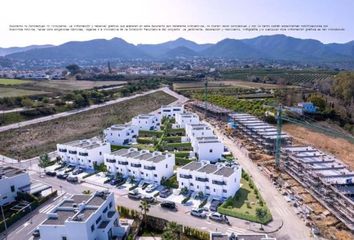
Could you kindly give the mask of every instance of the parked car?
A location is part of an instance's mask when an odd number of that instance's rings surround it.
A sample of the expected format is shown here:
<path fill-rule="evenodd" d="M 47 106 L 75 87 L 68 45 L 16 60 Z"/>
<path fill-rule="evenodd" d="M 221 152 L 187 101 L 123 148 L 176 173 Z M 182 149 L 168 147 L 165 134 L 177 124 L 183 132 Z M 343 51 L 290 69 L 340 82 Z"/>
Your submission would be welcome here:
<path fill-rule="evenodd" d="M 110 182 L 110 184 L 116 186 L 116 185 L 120 185 L 124 183 L 125 183 L 125 179 L 123 178 L 115 178 L 117 179 L 112 179 Z"/>
<path fill-rule="evenodd" d="M 207 214 L 206 216 L 206 213 L 204 213 L 204 209 L 194 209 L 191 211 L 191 215 L 197 217 L 202 218 L 206 218 Z"/>
<path fill-rule="evenodd" d="M 37 228 L 33 230 L 32 235 L 34 237 L 40 237 L 40 232 L 38 228 Z"/>
<path fill-rule="evenodd" d="M 62 179 L 66 179 L 67 178 L 69 174 L 65 173 L 58 173 L 57 176 L 57 178 Z"/>
<path fill-rule="evenodd" d="M 51 176 L 56 176 L 56 172 L 54 171 L 48 171 L 47 170 L 46 175 Z"/>
<path fill-rule="evenodd" d="M 148 203 L 152 203 L 155 202 L 155 198 L 151 196 L 146 196 L 142 197 L 142 200 L 144 200 L 148 202 Z"/>
<path fill-rule="evenodd" d="M 78 182 L 78 177 L 73 175 L 68 176 L 66 179 L 69 183 L 70 182 L 74 183 Z"/>
<path fill-rule="evenodd" d="M 154 191 L 158 186 L 157 184 L 152 184 L 148 186 L 145 191 L 148 193 L 150 193 Z"/>
<path fill-rule="evenodd" d="M 84 170 L 80 168 L 76 169 L 71 173 L 74 175 L 79 175 L 77 174 L 83 173 Z"/>
<path fill-rule="evenodd" d="M 172 194 L 172 190 L 168 188 L 166 188 L 164 189 L 159 192 L 159 196 L 162 198 L 166 198 Z"/>
<path fill-rule="evenodd" d="M 128 196 L 130 199 L 139 200 L 142 198 L 142 195 L 136 191 L 132 191 L 128 193 Z"/>
<path fill-rule="evenodd" d="M 212 213 L 209 217 L 209 219 L 219 222 L 223 222 L 225 219 L 224 215 L 223 215 L 219 213 L 216 212 Z"/>
<path fill-rule="evenodd" d="M 209 208 L 210 211 L 216 212 L 218 207 L 222 204 L 222 202 L 218 200 L 214 200 L 216 199 L 212 200 L 212 201 Z"/>
<path fill-rule="evenodd" d="M 177 210 L 176 204 L 173 202 L 169 201 L 165 201 L 163 202 L 159 205 L 163 208 L 166 208 L 172 210 Z"/>

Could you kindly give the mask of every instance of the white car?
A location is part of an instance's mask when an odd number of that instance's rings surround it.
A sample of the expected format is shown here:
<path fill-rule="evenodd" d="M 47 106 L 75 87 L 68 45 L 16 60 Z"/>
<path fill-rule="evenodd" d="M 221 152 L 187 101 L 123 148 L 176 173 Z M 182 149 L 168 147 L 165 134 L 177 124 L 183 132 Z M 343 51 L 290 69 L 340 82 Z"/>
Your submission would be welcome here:
<path fill-rule="evenodd" d="M 153 192 L 158 186 L 157 184 L 153 184 L 149 185 L 146 189 L 146 192 L 149 193 Z"/>
<path fill-rule="evenodd" d="M 204 209 L 200 208 L 198 209 L 194 209 L 191 211 L 191 215 L 197 217 L 202 218 L 206 218 L 207 215 L 206 214 L 204 211 Z"/>

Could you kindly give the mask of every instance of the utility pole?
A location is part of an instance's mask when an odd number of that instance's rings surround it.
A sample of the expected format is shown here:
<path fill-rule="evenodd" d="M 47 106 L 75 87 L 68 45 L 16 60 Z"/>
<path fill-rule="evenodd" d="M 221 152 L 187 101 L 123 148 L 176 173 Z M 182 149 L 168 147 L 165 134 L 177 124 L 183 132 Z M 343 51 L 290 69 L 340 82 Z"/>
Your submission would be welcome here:
<path fill-rule="evenodd" d="M 277 168 L 281 167 L 280 166 L 280 157 L 281 143 L 281 139 L 282 121 L 282 106 L 280 103 L 277 109 L 277 133 L 275 149 L 275 163 Z"/>
<path fill-rule="evenodd" d="M 208 105 L 207 106 L 208 102 L 207 104 L 208 92 L 208 80 L 206 79 L 204 86 L 204 95 L 205 111 L 205 117 L 207 117 Z"/>

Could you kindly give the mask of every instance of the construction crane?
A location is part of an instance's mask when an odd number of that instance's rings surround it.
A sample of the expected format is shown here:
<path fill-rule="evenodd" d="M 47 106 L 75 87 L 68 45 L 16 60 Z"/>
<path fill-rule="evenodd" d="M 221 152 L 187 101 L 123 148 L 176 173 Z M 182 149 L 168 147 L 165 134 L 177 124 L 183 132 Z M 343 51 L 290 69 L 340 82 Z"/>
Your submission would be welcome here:
<path fill-rule="evenodd" d="M 280 166 L 281 150 L 282 141 L 281 138 L 282 126 L 284 121 L 296 124 L 306 128 L 314 130 L 321 133 L 335 137 L 342 138 L 347 140 L 352 143 L 354 143 L 354 138 L 352 135 L 346 134 L 330 128 L 317 125 L 316 125 L 311 121 L 306 121 L 291 117 L 285 113 L 287 112 L 283 110 L 285 109 L 284 108 L 280 103 L 276 108 L 277 133 L 275 148 L 275 163 L 277 168 L 281 167 Z M 311 118 L 307 117 L 302 117 L 308 120 L 312 120 Z M 274 109 L 274 106 L 264 105 L 264 106 L 269 107 L 273 107 Z"/>

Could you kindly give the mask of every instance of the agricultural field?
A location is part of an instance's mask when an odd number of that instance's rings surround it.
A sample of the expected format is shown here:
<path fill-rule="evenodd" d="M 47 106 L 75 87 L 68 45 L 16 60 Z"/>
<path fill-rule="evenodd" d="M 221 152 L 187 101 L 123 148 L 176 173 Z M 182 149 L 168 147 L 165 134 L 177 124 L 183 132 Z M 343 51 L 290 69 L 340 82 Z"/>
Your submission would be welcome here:
<path fill-rule="evenodd" d="M 0 85 L 18 85 L 28 83 L 32 82 L 29 80 L 24 80 L 14 79 L 10 79 L 0 78 Z"/>
<path fill-rule="evenodd" d="M 43 91 L 32 90 L 22 89 L 10 87 L 0 87 L 0 98 L 9 97 L 29 96 L 38 95 L 42 95 L 49 94 L 49 92 Z"/>
<path fill-rule="evenodd" d="M 144 113 L 148 113 L 155 110 L 161 106 L 168 104 L 176 100 L 175 98 L 163 92 L 159 91 L 154 93 L 115 104 L 95 109 L 82 113 L 69 116 L 54 120 L 31 125 L 13 130 L 6 131 L 0 133 L 0 154 L 19 159 L 27 159 L 43 153 L 55 150 L 56 144 L 70 141 L 80 139 L 92 137 L 102 133 L 103 129 L 113 124 L 129 122 L 133 116 Z"/>

